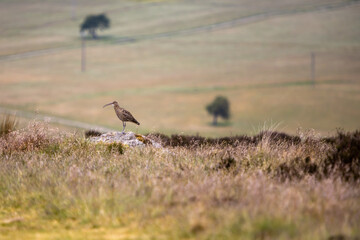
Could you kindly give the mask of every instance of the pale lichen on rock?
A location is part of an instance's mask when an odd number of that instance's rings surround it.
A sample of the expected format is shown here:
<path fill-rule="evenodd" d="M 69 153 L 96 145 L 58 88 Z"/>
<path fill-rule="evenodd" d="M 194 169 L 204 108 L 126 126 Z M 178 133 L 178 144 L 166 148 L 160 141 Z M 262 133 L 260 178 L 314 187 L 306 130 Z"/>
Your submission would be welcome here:
<path fill-rule="evenodd" d="M 131 132 L 107 132 L 109 133 L 105 133 L 98 136 L 90 137 L 89 140 L 93 142 L 100 143 L 100 142 L 105 143 L 121 143 L 126 146 L 132 147 L 143 146 L 149 145 L 158 148 L 162 148 L 161 144 L 145 136 Z"/>

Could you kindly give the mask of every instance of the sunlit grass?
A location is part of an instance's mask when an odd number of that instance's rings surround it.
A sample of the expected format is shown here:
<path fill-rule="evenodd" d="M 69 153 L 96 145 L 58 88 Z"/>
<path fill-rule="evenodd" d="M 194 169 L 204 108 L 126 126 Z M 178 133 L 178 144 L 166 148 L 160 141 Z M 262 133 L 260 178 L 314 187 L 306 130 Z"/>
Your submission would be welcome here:
<path fill-rule="evenodd" d="M 39 236 L 46 239 L 58 238 L 77 239 L 85 238 L 108 239 L 118 235 L 119 239 L 133 238 L 138 239 L 154 238 L 179 239 L 322 239 L 338 234 L 350 237 L 359 235 L 359 204 L 360 190 L 358 182 L 346 177 L 346 166 L 339 168 L 329 166 L 328 172 L 324 169 L 330 156 L 340 157 L 339 164 L 344 158 L 352 159 L 358 152 L 354 152 L 349 155 L 347 141 L 359 141 L 356 133 L 326 140 L 309 131 L 291 138 L 281 133 L 265 132 L 253 138 L 253 142 L 239 141 L 232 144 L 204 144 L 189 141 L 188 145 L 158 149 L 150 147 L 138 148 L 122 148 L 92 143 L 79 136 L 65 135 L 43 124 L 33 123 L 26 128 L 12 133 L 5 139 L 0 137 L 0 234 L 4 240 L 25 235 L 32 240 Z M 338 154 L 334 150 L 341 142 L 346 143 L 342 152 Z M 354 160 L 354 167 L 359 167 Z M 183 136 L 183 144 L 187 141 Z"/>

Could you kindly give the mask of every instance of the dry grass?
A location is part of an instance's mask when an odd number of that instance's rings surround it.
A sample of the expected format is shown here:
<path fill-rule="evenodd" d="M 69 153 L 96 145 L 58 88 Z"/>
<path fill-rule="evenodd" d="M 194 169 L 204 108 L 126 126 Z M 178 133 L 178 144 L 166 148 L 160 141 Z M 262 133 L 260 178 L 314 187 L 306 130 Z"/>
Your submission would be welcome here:
<path fill-rule="evenodd" d="M 13 153 L 11 152 L 24 151 L 35 151 L 35 150 L 57 144 L 61 138 L 57 135 L 61 133 L 55 134 L 56 130 L 49 128 L 47 124 L 40 123 L 40 122 L 33 121 L 29 123 L 27 128 L 22 129 L 15 131 L 9 133 L 0 138 L 0 154 L 5 155 Z"/>
<path fill-rule="evenodd" d="M 0 145 L 0 232 L 6 239 L 14 236 L 13 229 L 33 239 L 36 232 L 48 233 L 47 237 L 79 239 L 92 232 L 104 232 L 99 239 L 111 238 L 122 229 L 133 237 L 139 239 L 151 238 L 180 239 L 322 239 L 337 235 L 350 238 L 359 237 L 360 186 L 358 181 L 344 178 L 336 171 L 320 177 L 306 170 L 306 165 L 290 163 L 298 158 L 306 164 L 310 157 L 310 162 L 319 166 L 329 158 L 328 154 L 334 152 L 337 138 L 324 140 L 311 133 L 300 134 L 300 142 L 294 143 L 275 138 L 270 134 L 264 134 L 254 143 L 240 143 L 236 145 L 200 144 L 184 147 L 180 146 L 157 149 L 149 147 L 117 150 L 100 144 L 94 144 L 75 136 L 60 137 L 45 126 L 35 124 L 11 137 L 15 139 L 7 145 L 2 141 Z M 29 139 L 29 135 L 33 135 L 32 139 L 40 139 L 24 148 L 17 148 L 19 139 Z M 289 164 L 289 168 L 298 171 L 278 174 L 282 164 Z M 355 164 L 358 158 L 360 152 L 355 152 Z M 10 151 L 3 150 L 5 146 L 14 150 Z"/>
<path fill-rule="evenodd" d="M 0 123 L 0 136 L 8 134 L 16 129 L 18 123 L 16 118 L 17 117 L 9 114 L 5 114 L 2 118 L 1 122 Z"/>

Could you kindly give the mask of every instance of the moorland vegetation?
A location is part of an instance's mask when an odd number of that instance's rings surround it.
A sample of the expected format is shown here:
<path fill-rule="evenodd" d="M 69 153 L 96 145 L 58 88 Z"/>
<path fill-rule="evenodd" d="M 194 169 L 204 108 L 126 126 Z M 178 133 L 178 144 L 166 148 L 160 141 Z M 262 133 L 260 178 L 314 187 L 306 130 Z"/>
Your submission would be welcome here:
<path fill-rule="evenodd" d="M 151 134 L 147 136 L 162 143 L 163 148 L 144 147 L 140 148 L 131 148 L 118 144 L 109 145 L 92 143 L 82 136 L 61 132 L 43 123 L 32 122 L 26 128 L 3 134 L 0 138 L 0 236 L 4 239 L 25 236 L 30 239 L 40 235 L 44 238 L 58 238 L 77 239 L 86 238 L 107 239 L 115 236 L 121 239 L 160 239 L 356 239 L 359 235 L 360 209 L 359 160 L 360 132 L 340 132 L 336 135 L 326 138 L 318 136 L 312 131 L 303 131 L 294 136 L 272 131 L 264 131 L 254 136 L 239 136 L 219 138 L 207 138 L 195 136 Z"/>

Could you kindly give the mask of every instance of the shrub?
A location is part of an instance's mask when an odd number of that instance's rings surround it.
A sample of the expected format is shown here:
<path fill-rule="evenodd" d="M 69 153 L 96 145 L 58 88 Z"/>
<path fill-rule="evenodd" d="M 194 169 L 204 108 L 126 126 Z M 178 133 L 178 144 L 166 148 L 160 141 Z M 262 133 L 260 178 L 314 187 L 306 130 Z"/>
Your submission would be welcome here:
<path fill-rule="evenodd" d="M 216 165 L 215 170 L 230 170 L 236 166 L 236 162 L 234 158 L 231 156 L 229 155 L 226 157 L 221 158 L 221 161 Z"/>
<path fill-rule="evenodd" d="M 327 167 L 325 173 L 327 175 L 335 171 L 339 173 L 344 179 L 349 180 L 356 180 L 360 178 L 360 131 L 358 130 L 354 132 L 348 132 L 346 133 L 339 131 L 336 137 L 326 139 L 334 145 L 335 150 L 329 154 L 329 156 L 324 163 Z"/>
<path fill-rule="evenodd" d="M 31 122 L 26 128 L 20 130 L 14 131 L 0 138 L 0 153 L 7 154 L 16 151 L 30 151 L 38 149 L 43 149 L 53 144 L 60 143 L 61 137 L 57 131 L 50 129 L 46 123 L 35 122 Z"/>
<path fill-rule="evenodd" d="M 107 146 L 107 151 L 111 153 L 116 152 L 120 154 L 123 154 L 124 152 L 124 148 L 123 144 L 114 142 L 115 143 L 112 143 L 108 145 Z"/>
<path fill-rule="evenodd" d="M 263 131 L 258 134 L 259 135 L 254 136 L 254 142 L 258 143 L 264 139 L 265 138 L 269 139 L 272 142 L 277 144 L 282 143 L 294 144 L 298 144 L 301 142 L 301 138 L 298 136 L 293 136 L 285 133 L 273 131 Z"/>
<path fill-rule="evenodd" d="M 102 133 L 96 130 L 90 129 L 92 130 L 89 130 L 85 131 L 85 138 L 95 137 L 103 135 L 102 134 Z"/>
<path fill-rule="evenodd" d="M 161 142 L 163 146 L 168 146 L 175 147 L 179 146 L 188 147 L 200 147 L 205 145 L 212 146 L 222 145 L 223 146 L 230 146 L 235 147 L 243 144 L 247 145 L 252 144 L 258 144 L 266 139 L 272 143 L 277 144 L 281 143 L 292 144 L 300 144 L 301 140 L 300 136 L 295 136 L 289 135 L 285 133 L 277 132 L 264 131 L 252 137 L 245 135 L 241 135 L 229 137 L 211 138 L 207 138 L 199 136 L 179 135 L 175 134 L 175 135 L 168 136 L 160 133 L 156 133 L 148 134 L 148 137 Z"/>
<path fill-rule="evenodd" d="M 314 175 L 320 178 L 323 176 L 319 170 L 323 168 L 318 165 L 310 160 L 312 159 L 308 156 L 304 158 L 298 157 L 297 157 L 287 162 L 283 163 L 280 164 L 275 170 L 275 175 L 279 177 L 282 181 L 296 179 L 301 179 L 307 175 Z"/>

